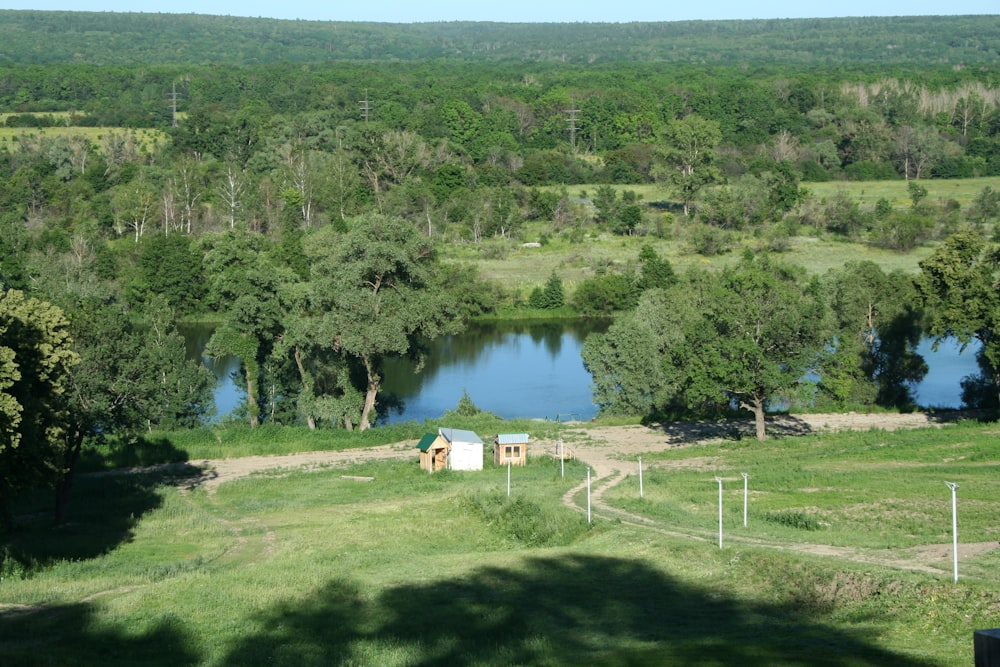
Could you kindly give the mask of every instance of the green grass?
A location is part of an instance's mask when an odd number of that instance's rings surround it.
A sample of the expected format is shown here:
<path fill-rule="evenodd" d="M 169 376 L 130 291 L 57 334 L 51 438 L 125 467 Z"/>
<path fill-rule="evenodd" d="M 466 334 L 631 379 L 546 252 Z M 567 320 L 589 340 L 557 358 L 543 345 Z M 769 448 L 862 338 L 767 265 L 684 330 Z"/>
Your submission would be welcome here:
<path fill-rule="evenodd" d="M 581 281 L 594 277 L 601 270 L 623 270 L 637 267 L 639 250 L 648 244 L 681 271 L 690 267 L 717 268 L 738 260 L 741 247 L 756 247 L 760 242 L 750 233 L 744 234 L 732 251 L 711 258 L 693 254 L 682 237 L 683 216 L 675 215 L 665 239 L 647 236 L 621 237 L 593 226 L 555 235 L 547 225 L 527 223 L 518 241 L 490 239 L 482 244 L 447 246 L 441 250 L 447 261 L 475 263 L 484 278 L 498 282 L 511 292 L 526 297 L 534 287 L 544 284 L 554 270 L 562 280 L 569 295 Z M 787 251 L 781 253 L 781 260 L 802 266 L 812 273 L 821 274 L 853 260 L 871 260 L 888 272 L 897 269 L 909 273 L 917 273 L 919 261 L 933 252 L 933 242 L 909 252 L 899 252 L 825 235 L 792 237 Z M 910 201 L 906 180 L 872 182 L 838 181 L 802 184 L 813 200 L 821 201 L 842 193 L 870 208 L 882 197 L 898 208 L 909 207 Z M 937 205 L 954 198 L 965 211 L 985 186 L 1000 190 L 1000 177 L 946 180 L 923 180 L 919 183 L 929 191 L 926 202 Z M 636 191 L 646 203 L 670 201 L 670 192 L 661 185 L 616 186 L 616 189 Z M 592 196 L 597 186 L 571 186 L 567 191 L 571 197 Z M 547 242 L 538 248 L 523 248 L 521 241 L 537 241 L 547 236 Z"/>
<path fill-rule="evenodd" d="M 713 526 L 718 502 L 706 502 L 716 488 L 715 476 L 724 478 L 724 524 L 737 531 L 736 535 L 783 542 L 813 542 L 860 549 L 904 549 L 930 544 L 948 544 L 951 539 L 951 497 L 945 480 L 960 484 L 962 505 L 962 540 L 970 543 L 995 541 L 1000 533 L 1000 516 L 996 513 L 1000 490 L 1000 480 L 988 473 L 997 462 L 996 441 L 1000 428 L 974 424 L 949 425 L 942 431 L 931 429 L 890 433 L 880 431 L 771 440 L 763 443 L 730 442 L 698 447 L 701 466 L 690 467 L 691 451 L 654 453 L 642 458 L 651 467 L 645 476 L 643 499 L 637 498 L 634 482 L 614 488 L 605 498 L 630 510 L 661 519 L 675 526 L 702 530 Z M 749 474 L 748 531 L 743 530 L 743 473 Z"/>
<path fill-rule="evenodd" d="M 904 180 L 871 182 L 833 181 L 817 183 L 806 183 L 801 185 L 813 196 L 819 199 L 829 198 L 841 192 L 847 195 L 850 199 L 861 202 L 865 206 L 872 207 L 879 199 L 884 198 L 898 208 L 909 207 L 911 202 L 908 190 L 908 183 Z M 996 190 L 1000 189 L 1000 176 L 962 179 L 924 179 L 917 182 L 928 190 L 925 202 L 933 204 L 939 204 L 951 199 L 959 202 L 963 209 L 967 208 L 981 191 L 988 186 Z"/>
<path fill-rule="evenodd" d="M 506 493 L 507 469 L 490 465 L 483 471 L 427 475 L 412 461 L 262 473 L 223 485 L 212 495 L 160 473 L 79 477 L 68 525 L 51 529 L 40 504 L 25 508 L 19 531 L 4 536 L 0 588 L 0 663 L 7 665 L 719 665 L 971 665 L 973 629 L 996 626 L 1000 557 L 995 551 L 967 563 L 957 586 L 946 567 L 936 575 L 764 547 L 808 542 L 847 545 L 863 551 L 949 542 L 950 500 L 943 480 L 958 482 L 962 542 L 997 540 L 1000 483 L 995 476 L 997 425 L 963 424 L 939 429 L 818 436 L 757 442 L 733 441 L 648 454 L 644 500 L 636 499 L 635 479 L 626 479 L 604 498 L 657 521 L 656 531 L 600 517 L 589 527 L 583 515 L 561 505 L 562 494 L 585 479 L 585 465 L 569 461 L 563 478 L 557 462 L 539 456 L 512 472 L 512 495 Z M 715 474 L 725 478 L 727 546 L 720 550 L 712 539 L 717 510 Z M 742 471 L 750 472 L 751 512 L 747 530 L 741 524 Z M 679 538 L 680 531 L 706 535 L 706 539 Z"/>
<path fill-rule="evenodd" d="M 118 133 L 133 132 L 141 149 L 152 152 L 154 145 L 164 145 L 169 139 L 166 133 L 159 130 L 143 128 L 137 129 L 100 127 L 60 126 L 56 127 L 28 128 L 4 127 L 0 126 L 0 147 L 5 147 L 11 150 L 18 149 L 17 137 L 45 137 L 49 138 L 79 136 L 85 137 L 94 145 L 100 147 L 102 138 L 112 133 Z"/>

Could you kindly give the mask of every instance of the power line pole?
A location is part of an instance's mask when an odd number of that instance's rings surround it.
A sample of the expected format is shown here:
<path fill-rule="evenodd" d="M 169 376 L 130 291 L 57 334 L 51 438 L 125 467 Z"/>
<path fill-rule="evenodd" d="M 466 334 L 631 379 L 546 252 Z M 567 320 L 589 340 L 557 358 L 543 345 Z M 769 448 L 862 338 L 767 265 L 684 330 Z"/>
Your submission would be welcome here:
<path fill-rule="evenodd" d="M 575 141 L 576 139 L 576 135 L 578 128 L 576 122 L 576 114 L 580 113 L 580 109 L 568 109 L 564 111 L 567 115 L 567 121 L 570 138 L 570 143 L 575 151 L 576 145 Z"/>
<path fill-rule="evenodd" d="M 172 91 L 169 98 L 171 103 L 172 117 L 172 127 L 178 127 L 177 110 L 177 104 L 178 94 L 176 90 L 176 81 L 172 85 Z"/>
<path fill-rule="evenodd" d="M 364 99 L 359 102 L 362 115 L 365 123 L 369 122 L 370 113 L 372 109 L 370 101 L 368 95 L 368 91 L 369 90 L 365 89 L 365 94 Z"/>

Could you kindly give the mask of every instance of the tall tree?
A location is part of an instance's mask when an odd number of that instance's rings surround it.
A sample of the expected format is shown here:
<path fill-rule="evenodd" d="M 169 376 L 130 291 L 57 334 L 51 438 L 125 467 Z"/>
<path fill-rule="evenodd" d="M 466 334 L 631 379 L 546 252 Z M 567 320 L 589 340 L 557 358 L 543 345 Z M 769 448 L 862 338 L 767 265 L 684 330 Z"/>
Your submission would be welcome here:
<path fill-rule="evenodd" d="M 63 461 L 64 443 L 63 437 L 69 376 L 80 357 L 72 350 L 68 322 L 61 309 L 47 302 L 25 297 L 22 292 L 11 290 L 0 294 L 0 517 L 8 527 L 11 523 L 10 504 L 16 495 L 28 489 L 55 481 Z"/>
<path fill-rule="evenodd" d="M 911 278 L 898 270 L 886 275 L 873 261 L 851 262 L 828 276 L 829 300 L 837 331 L 835 344 L 825 353 L 820 388 L 843 409 L 857 403 L 909 409 L 913 404 L 912 390 L 927 372 L 927 364 L 915 350 L 920 339 L 922 311 L 919 307 L 916 289 Z"/>
<path fill-rule="evenodd" d="M 280 292 L 287 285 L 296 282 L 294 272 L 272 261 L 269 256 L 270 247 L 261 235 L 238 229 L 206 239 L 205 268 L 210 277 L 209 300 L 223 317 L 223 323 L 217 328 L 206 347 L 206 352 L 213 356 L 233 355 L 240 358 L 246 392 L 246 409 L 250 427 L 258 426 L 261 412 L 261 386 L 265 364 L 282 331 L 284 314 Z"/>
<path fill-rule="evenodd" d="M 804 282 L 798 270 L 777 264 L 765 256 L 747 257 L 735 266 L 724 269 L 719 275 L 693 270 L 668 290 L 650 290 L 643 295 L 636 311 L 615 322 L 606 335 L 589 337 L 584 348 L 584 361 L 595 380 L 595 397 L 604 412 L 650 414 L 679 403 L 697 411 L 728 410 L 732 405 L 753 413 L 758 440 L 766 437 L 765 413 L 769 402 L 792 389 L 817 362 L 825 340 L 825 308 L 816 281 Z"/>
<path fill-rule="evenodd" d="M 689 208 L 699 191 L 705 186 L 715 182 L 720 178 L 720 172 L 715 165 L 716 151 L 722 139 L 719 123 L 691 114 L 668 124 L 663 134 L 660 152 L 660 162 L 654 169 L 654 174 L 659 180 L 666 181 L 673 189 L 683 204 L 685 215 L 689 215 Z"/>
<path fill-rule="evenodd" d="M 145 312 L 139 312 L 114 299 L 70 296 L 67 300 L 75 348 L 80 354 L 80 363 L 74 370 L 68 384 L 68 411 L 62 474 L 56 488 L 56 522 L 62 522 L 65 517 L 76 468 L 84 443 L 91 438 L 101 439 L 113 435 L 124 438 L 158 425 L 170 427 L 193 427 L 210 411 L 214 378 L 199 361 L 186 359 L 184 342 L 173 323 L 173 313 L 164 300 L 154 300 Z"/>
<path fill-rule="evenodd" d="M 920 262 L 921 273 L 918 279 L 918 286 L 930 311 L 930 332 L 939 344 L 944 338 L 954 337 L 964 345 L 976 340 L 981 344 L 981 359 L 987 379 L 992 385 L 994 393 L 1000 395 L 1000 248 L 988 242 L 977 231 L 965 231 L 953 235 L 929 257 Z"/>
<path fill-rule="evenodd" d="M 735 266 L 724 269 L 719 277 L 702 275 L 691 286 L 700 292 L 700 316 L 685 327 L 685 344 L 675 349 L 675 364 L 685 368 L 686 384 L 684 391 L 689 405 L 726 405 L 731 402 L 753 413 L 758 440 L 766 439 L 765 413 L 769 402 L 799 384 L 808 371 L 815 367 L 826 339 L 824 305 L 817 281 L 805 282 L 799 270 L 773 262 L 767 256 L 747 257 Z"/>
<path fill-rule="evenodd" d="M 441 282 L 436 256 L 431 245 L 405 220 L 370 214 L 350 221 L 350 229 L 345 235 L 328 228 L 306 240 L 306 251 L 311 255 L 313 268 L 312 297 L 315 311 L 323 313 L 321 328 L 324 344 L 357 360 L 364 369 L 364 401 L 358 425 L 361 430 L 369 428 L 382 380 L 382 362 L 388 355 L 417 354 L 419 337 L 431 338 L 460 329 L 459 302 Z"/>

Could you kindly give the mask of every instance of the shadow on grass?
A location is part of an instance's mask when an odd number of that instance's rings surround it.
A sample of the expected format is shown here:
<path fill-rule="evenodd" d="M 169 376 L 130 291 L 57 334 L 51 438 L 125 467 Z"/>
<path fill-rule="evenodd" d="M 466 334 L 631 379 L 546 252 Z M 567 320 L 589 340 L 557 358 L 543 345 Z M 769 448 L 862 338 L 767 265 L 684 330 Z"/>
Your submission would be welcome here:
<path fill-rule="evenodd" d="M 198 664 L 199 660 L 193 649 L 194 643 L 178 618 L 160 619 L 153 628 L 144 631 L 128 624 L 117 626 L 108 625 L 95 617 L 91 605 L 85 603 L 47 607 L 39 610 L 0 612 L 0 663 L 6 667 L 23 667 L 47 665 L 164 665 L 181 666 Z"/>
<path fill-rule="evenodd" d="M 19 509 L 16 529 L 11 533 L 0 534 L 0 572 L 28 574 L 60 561 L 89 559 L 99 556 L 132 539 L 135 525 L 147 513 L 159 507 L 162 502 L 160 488 L 166 485 L 176 485 L 185 479 L 194 479 L 203 473 L 200 469 L 184 464 L 175 464 L 143 472 L 82 474 L 76 477 L 65 523 L 53 527 L 53 493 L 38 494 Z"/>
<path fill-rule="evenodd" d="M 167 437 L 141 437 L 127 442 L 116 439 L 101 445 L 89 445 L 84 448 L 77 469 L 81 472 L 89 472 L 112 469 L 141 467 L 173 463 L 182 463 L 188 461 L 187 452 L 175 446 Z"/>
<path fill-rule="evenodd" d="M 674 441 L 680 443 L 688 443 L 714 439 L 740 440 L 745 438 L 752 439 L 756 438 L 755 425 L 753 418 L 727 418 L 717 419 L 674 421 L 667 421 L 648 424 L 649 427 L 661 431 Z M 790 414 L 776 414 L 767 416 L 766 420 L 768 437 L 786 437 L 807 435 L 816 432 L 807 421 Z M 969 420 L 981 420 L 988 419 L 989 415 L 983 411 L 969 410 L 947 410 L 925 412 L 928 424 L 941 424 Z"/>
<path fill-rule="evenodd" d="M 891 665 L 931 666 L 878 646 L 862 632 L 835 627 L 820 620 L 822 610 L 785 607 L 736 599 L 680 583 L 641 562 L 597 556 L 573 555 L 556 558 L 532 558 L 521 568 L 481 567 L 462 580 L 398 586 L 370 601 L 353 585 L 339 581 L 329 583 L 312 597 L 274 607 L 254 619 L 262 631 L 230 649 L 225 665 L 331 665 L 395 663 L 428 667 L 463 665 L 740 665 L 746 667 L 781 665 L 840 666 Z"/>

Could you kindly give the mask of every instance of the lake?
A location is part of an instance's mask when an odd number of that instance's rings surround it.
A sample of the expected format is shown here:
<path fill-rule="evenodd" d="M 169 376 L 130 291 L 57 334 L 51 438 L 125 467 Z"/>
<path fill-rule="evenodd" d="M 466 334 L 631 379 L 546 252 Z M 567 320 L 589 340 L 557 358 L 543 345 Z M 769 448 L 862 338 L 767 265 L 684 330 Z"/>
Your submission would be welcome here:
<path fill-rule="evenodd" d="M 545 321 L 472 323 L 464 333 L 430 342 L 422 372 L 416 373 L 412 361 L 391 359 L 386 365 L 380 403 L 391 407 L 383 423 L 436 419 L 457 406 L 464 389 L 477 407 L 505 418 L 523 417 L 556 420 L 589 420 L 597 413 L 591 395 L 591 377 L 584 368 L 580 354 L 584 339 L 591 333 L 605 331 L 609 320 L 561 320 Z M 926 340 L 917 348 L 929 364 L 929 372 L 914 394 L 921 407 L 961 408 L 960 381 L 964 376 L 977 372 L 974 345 L 963 351 L 955 340 L 944 341 L 936 352 L 931 349 L 931 342 Z M 231 357 L 215 360 L 203 359 L 219 381 L 215 396 L 220 418 L 241 405 L 245 391 L 231 379 L 240 362 Z M 211 326 L 188 326 L 183 329 L 190 358 L 199 358 L 211 333 Z"/>

